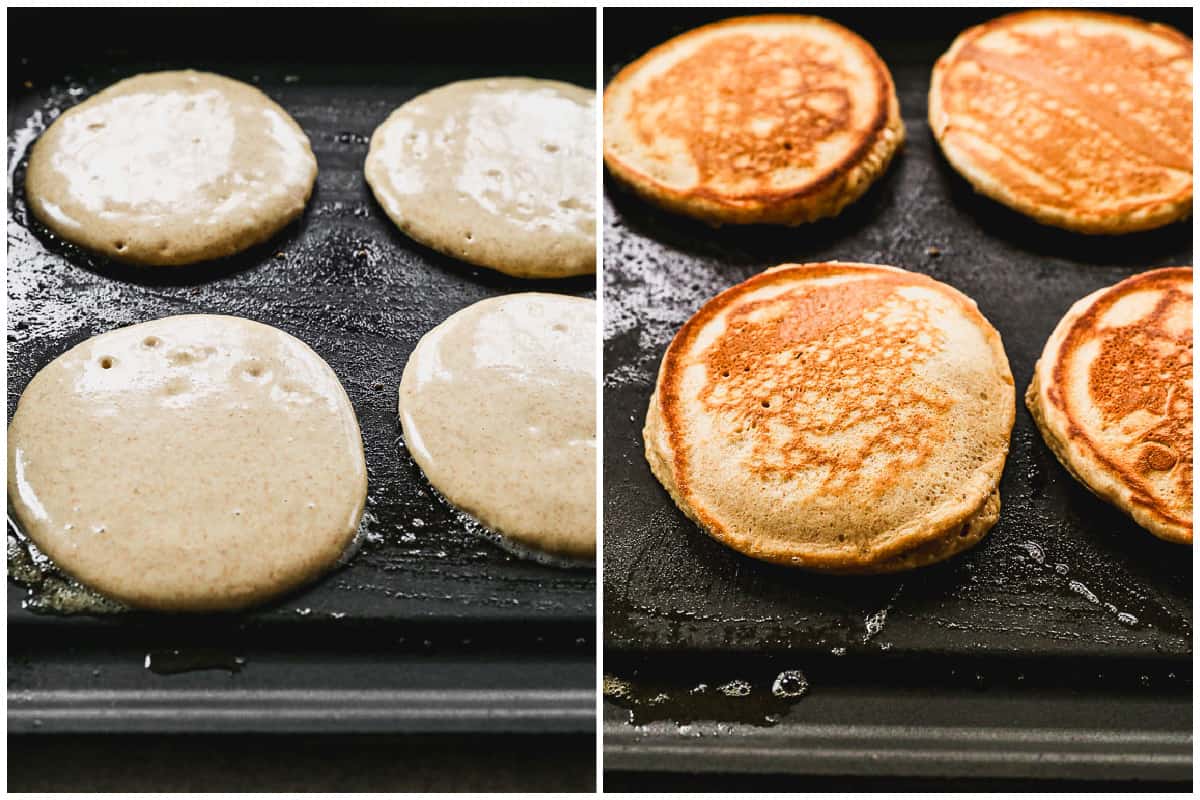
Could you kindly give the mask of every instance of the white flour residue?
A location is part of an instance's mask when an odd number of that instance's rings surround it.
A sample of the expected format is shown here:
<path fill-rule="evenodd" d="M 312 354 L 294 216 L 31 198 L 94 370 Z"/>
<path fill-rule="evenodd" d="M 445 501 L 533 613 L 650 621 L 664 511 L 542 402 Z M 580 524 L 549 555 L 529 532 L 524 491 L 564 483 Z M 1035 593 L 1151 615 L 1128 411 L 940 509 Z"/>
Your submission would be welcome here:
<path fill-rule="evenodd" d="M 22 126 L 15 129 L 11 134 L 8 141 L 8 162 L 7 169 L 9 193 L 13 193 L 15 173 L 29 146 L 46 129 L 46 124 L 42 110 L 35 110 Z"/>
<path fill-rule="evenodd" d="M 605 385 L 610 387 L 639 383 L 652 383 L 664 350 L 680 327 L 707 301 L 721 291 L 741 281 L 744 276 L 736 269 L 723 269 L 718 262 L 682 252 L 674 253 L 663 246 L 621 228 L 611 207 L 605 204 L 606 246 L 604 256 L 605 303 L 603 325 L 606 342 L 637 332 L 637 354 L 633 359 L 606 367 Z"/>

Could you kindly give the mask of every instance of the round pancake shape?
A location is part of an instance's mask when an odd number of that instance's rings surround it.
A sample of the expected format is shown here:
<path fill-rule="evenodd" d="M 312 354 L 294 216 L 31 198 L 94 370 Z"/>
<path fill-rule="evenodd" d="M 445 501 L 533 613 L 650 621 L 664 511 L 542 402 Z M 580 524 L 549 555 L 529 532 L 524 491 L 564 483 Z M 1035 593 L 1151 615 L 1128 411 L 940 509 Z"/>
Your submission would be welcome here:
<path fill-rule="evenodd" d="M 1088 295 L 1073 305 L 1049 337 L 1026 394 L 1026 403 L 1051 450 L 1068 471 L 1096 495 L 1122 509 L 1141 526 L 1162 540 L 1190 544 L 1192 540 L 1193 440 L 1193 367 L 1192 268 L 1174 267 L 1145 272 Z"/>
<path fill-rule="evenodd" d="M 26 194 L 30 208 L 39 220 L 64 239 L 115 260 L 145 266 L 176 266 L 223 258 L 265 241 L 301 214 L 313 189 L 318 168 L 305 133 L 282 108 L 255 87 L 215 74 L 191 71 L 145 73 L 119 82 L 63 113 L 33 145 L 26 175 Z"/>
<path fill-rule="evenodd" d="M 1155 228 L 1189 216 L 1192 203 L 1192 40 L 1170 27 L 1112 14 L 1062 9 L 1009 14 L 963 32 L 934 66 L 929 99 L 929 124 L 948 161 L 978 192 L 1044 224 L 1088 234 L 1118 234 Z"/>
<path fill-rule="evenodd" d="M 870 45 L 846 28 L 817 16 L 767 15 L 735 18 L 697 28 L 665 42 L 623 69 L 609 84 L 604 94 L 604 157 L 611 174 L 644 198 L 670 211 L 691 216 L 714 225 L 763 223 L 795 225 L 834 215 L 862 195 L 886 169 L 905 136 L 891 74 Z"/>
<path fill-rule="evenodd" d="M 459 311 L 421 338 L 406 364 L 399 388 L 399 412 L 407 448 L 432 485 L 452 504 L 519 549 L 583 560 L 595 559 L 596 424 L 596 303 L 590 299 L 539 293 L 521 293 L 486 299 Z"/>
<path fill-rule="evenodd" d="M 775 267 L 725 291 L 706 303 L 679 331 L 665 353 L 643 433 L 650 467 L 683 512 L 715 539 L 751 558 L 831 573 L 866 574 L 906 570 L 943 560 L 976 544 L 999 518 L 998 483 L 1007 455 L 1015 411 L 1013 380 L 1000 337 L 967 296 L 928 277 L 887 266 L 833 262 Z"/>
<path fill-rule="evenodd" d="M 395 110 L 374 132 L 365 165 L 365 177 L 381 206 L 400 230 L 417 241 L 454 258 L 521 278 L 557 278 L 594 273 L 596 215 L 595 92 L 567 83 L 526 78 L 493 78 L 456 82 L 422 94 Z"/>
<path fill-rule="evenodd" d="M 356 535 L 368 487 L 361 437 L 354 410 L 332 369 L 303 342 L 270 326 L 230 316 L 181 315 L 119 329 L 85 340 L 44 367 L 24 389 L 8 431 L 8 499 L 21 530 L 60 568 L 99 593 L 134 607 L 168 611 L 212 611 L 244 608 L 296 589 L 333 567 Z"/>

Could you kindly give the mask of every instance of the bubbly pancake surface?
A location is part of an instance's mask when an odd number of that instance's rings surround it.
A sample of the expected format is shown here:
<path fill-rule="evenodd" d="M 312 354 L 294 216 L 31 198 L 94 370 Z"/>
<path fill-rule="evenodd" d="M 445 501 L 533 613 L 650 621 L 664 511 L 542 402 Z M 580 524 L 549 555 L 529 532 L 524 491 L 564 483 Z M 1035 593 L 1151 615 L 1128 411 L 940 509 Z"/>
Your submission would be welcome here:
<path fill-rule="evenodd" d="M 355 536 L 365 501 L 366 472 L 359 426 L 348 398 L 330 367 L 304 343 L 270 326 L 228 316 L 183 315 L 123 328 L 84 341 L 43 368 L 24 391 L 8 431 L 8 497 L 21 529 L 59 567 L 102 594 L 134 606 L 166 610 L 215 610 L 245 607 L 300 586 L 334 565 Z"/>
<path fill-rule="evenodd" d="M 1051 334 L 1025 398 L 1047 441 L 1063 464 L 1095 493 L 1124 509 L 1141 525 L 1164 540 L 1191 543 L 1192 539 L 1193 445 L 1193 376 L 1192 269 L 1178 267 L 1149 271 L 1094 293 L 1076 303 Z"/>
<path fill-rule="evenodd" d="M 980 192 L 1046 224 L 1089 233 L 1118 233 L 1155 228 L 1190 214 L 1192 199 L 1192 40 L 1168 27 L 1116 15 L 1070 10 L 1052 10 L 1010 14 L 963 32 L 934 67 L 929 104 L 930 125 L 948 160 Z"/>
<path fill-rule="evenodd" d="M 496 78 L 456 82 L 421 95 L 395 110 L 374 133 L 365 167 L 366 178 L 383 209 L 402 231 L 426 245 L 453 257 L 521 277 L 561 277 L 595 272 L 595 92 L 566 83 L 524 78 Z"/>
<path fill-rule="evenodd" d="M 699 28 L 660 45 L 621 71 L 605 91 L 604 148 L 606 163 L 614 174 L 652 201 L 713 223 L 767 223 L 795 224 L 835 214 L 860 195 L 884 169 L 905 135 L 890 73 L 869 45 L 850 31 L 821 18 L 793 15 L 737 18 Z"/>
<path fill-rule="evenodd" d="M 648 461 L 681 509 L 718 540 L 750 556 L 781 563 L 839 572 L 878 572 L 905 569 L 945 558 L 979 540 L 998 518 L 997 487 L 1015 414 L 1012 378 L 999 337 L 967 297 L 932 279 L 892 267 L 835 263 L 779 266 L 728 290 L 707 303 L 679 332 L 665 354 L 644 430 Z"/>
<path fill-rule="evenodd" d="M 422 338 L 406 364 L 399 390 L 399 410 L 407 448 L 428 479 L 450 502 L 505 538 L 538 550 L 574 558 L 592 559 L 595 551 L 596 412 L 595 301 L 537 292 L 486 299 L 459 311 Z"/>
<path fill-rule="evenodd" d="M 302 212 L 316 179 L 317 165 L 304 132 L 282 108 L 253 86 L 211 73 L 179 71 L 142 74 L 119 82 L 63 113 L 33 146 L 26 176 L 26 192 L 31 209 L 42 222 L 65 239 L 114 259 L 145 265 L 179 265 L 227 256 L 266 240 Z"/>

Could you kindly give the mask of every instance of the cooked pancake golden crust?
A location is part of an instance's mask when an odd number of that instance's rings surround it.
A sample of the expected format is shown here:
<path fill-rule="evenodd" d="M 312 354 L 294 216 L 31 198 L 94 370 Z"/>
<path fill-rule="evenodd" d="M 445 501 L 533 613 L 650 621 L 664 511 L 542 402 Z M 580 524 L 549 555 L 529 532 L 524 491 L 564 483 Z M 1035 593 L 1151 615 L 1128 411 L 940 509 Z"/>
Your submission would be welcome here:
<path fill-rule="evenodd" d="M 977 512 L 965 520 L 956 530 L 952 530 L 942 537 L 916 546 L 893 557 L 862 567 L 830 568 L 823 571 L 834 574 L 855 575 L 884 574 L 906 571 L 938 563 L 973 547 L 991 530 L 998 520 L 1001 505 L 999 491 L 995 490 Z"/>
<path fill-rule="evenodd" d="M 707 303 L 680 329 L 664 356 L 644 429 L 647 462 L 682 511 L 718 541 L 757 559 L 822 571 L 861 574 L 900 571 L 940 561 L 977 543 L 999 517 L 998 485 L 1016 409 L 1012 378 L 1000 338 L 969 298 L 929 277 L 886 266 L 833 263 L 779 266 L 730 288 Z"/>
<path fill-rule="evenodd" d="M 1049 338 L 1026 394 L 1026 403 L 1051 450 L 1068 471 L 1096 495 L 1121 508 L 1141 526 L 1165 541 L 1192 543 L 1193 446 L 1192 441 L 1192 270 L 1186 266 L 1149 271 L 1088 295 L 1070 309 Z"/>
<path fill-rule="evenodd" d="M 698 28 L 659 45 L 622 70 L 606 88 L 604 100 L 604 158 L 612 174 L 650 202 L 715 225 L 763 223 L 794 225 L 832 216 L 860 197 L 885 170 L 905 137 L 891 74 L 872 48 L 856 34 L 828 20 L 804 15 L 764 15 L 730 19 Z"/>
<path fill-rule="evenodd" d="M 1060 9 L 1011 13 L 963 32 L 934 66 L 929 99 L 929 123 L 948 161 L 977 191 L 1044 224 L 1089 234 L 1118 234 L 1155 228 L 1189 216 L 1192 204 L 1192 41 L 1171 27 L 1106 13 Z"/>

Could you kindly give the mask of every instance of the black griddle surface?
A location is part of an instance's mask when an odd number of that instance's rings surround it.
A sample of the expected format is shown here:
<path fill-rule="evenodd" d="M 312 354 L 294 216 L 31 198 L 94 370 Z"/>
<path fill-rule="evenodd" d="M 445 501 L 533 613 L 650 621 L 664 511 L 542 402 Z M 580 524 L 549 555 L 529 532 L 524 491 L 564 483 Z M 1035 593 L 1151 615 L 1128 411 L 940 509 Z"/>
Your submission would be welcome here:
<path fill-rule="evenodd" d="M 8 246 L 8 415 L 33 374 L 58 355 L 88 337 L 129 324 L 181 313 L 230 313 L 276 326 L 308 343 L 337 372 L 359 416 L 369 473 L 365 545 L 349 565 L 270 607 L 213 618 L 126 614 L 104 617 L 39 615 L 22 608 L 25 589 L 9 582 L 10 696 L 27 702 L 17 727 L 57 707 L 53 692 L 104 689 L 127 699 L 147 690 L 168 727 L 174 706 L 152 692 L 189 689 L 249 686 L 304 690 L 291 708 L 304 706 L 322 689 L 371 688 L 369 663 L 420 664 L 450 646 L 453 663 L 412 708 L 433 707 L 456 690 L 502 690 L 499 697 L 477 705 L 479 724 L 505 725 L 504 706 L 533 727 L 550 718 L 590 731 L 596 574 L 590 569 L 560 569 L 515 557 L 471 532 L 431 489 L 403 445 L 396 409 L 397 386 L 404 363 L 418 338 L 455 311 L 486 297 L 520 291 L 552 291 L 595 297 L 594 278 L 544 282 L 518 280 L 439 255 L 400 234 L 375 201 L 361 173 L 370 135 L 393 109 L 423 91 L 455 80 L 496 75 L 526 75 L 594 85 L 594 12 L 585 10 L 282 12 L 174 10 L 80 12 L 70 30 L 37 12 L 10 12 L 10 42 Z M 302 218 L 263 246 L 227 260 L 197 267 L 137 269 L 106 262 L 56 240 L 30 216 L 23 200 L 27 147 L 58 113 L 123 77 L 153 69 L 207 69 L 255 84 L 285 108 L 308 134 L 320 167 L 315 192 Z M 219 647 L 247 656 L 247 667 L 238 675 L 206 671 L 165 678 L 142 670 L 142 655 L 152 649 L 197 647 Z M 398 679 L 392 674 L 375 679 L 387 700 L 369 695 L 335 724 L 320 704 L 310 706 L 309 725 L 341 730 L 420 725 L 420 713 L 388 719 L 379 709 L 412 702 L 386 692 Z M 112 714 L 64 725 L 92 730 L 137 724 Z M 556 699 L 506 703 L 504 692 L 515 689 L 560 692 Z M 221 729 L 220 711 L 198 700 L 198 713 Z M 236 691 L 229 701 L 253 718 L 254 692 L 239 701 Z M 285 713 L 289 703 L 265 696 L 264 714 Z M 301 670 L 295 662 L 315 660 L 329 668 Z M 106 707 L 104 696 L 92 694 L 84 702 Z M 63 637 L 79 646 L 60 653 Z"/>
<path fill-rule="evenodd" d="M 604 577 L 605 673 L 630 682 L 636 701 L 603 704 L 605 773 L 625 789 L 735 785 L 804 791 L 818 775 L 836 776 L 842 790 L 869 789 L 894 776 L 923 776 L 953 790 L 974 781 L 1009 779 L 1045 789 L 1049 780 L 1163 780 L 1185 789 L 1191 775 L 1191 550 L 1158 541 L 1082 489 L 1048 452 L 1020 400 L 1002 491 L 1001 521 L 976 549 L 940 565 L 893 577 L 833 578 L 759 563 L 710 540 L 679 512 L 645 464 L 641 430 L 660 357 L 678 327 L 715 293 L 777 263 L 842 259 L 891 264 L 929 274 L 971 295 L 1003 337 L 1020 398 L 1047 336 L 1068 306 L 1088 292 L 1154 266 L 1191 263 L 1190 224 L 1118 239 L 1090 238 L 1044 228 L 974 194 L 942 159 L 925 123 L 927 83 L 933 63 L 960 30 L 1003 12 L 991 9 L 811 9 L 855 29 L 876 47 L 895 77 L 909 141 L 879 184 L 834 220 L 794 228 L 711 228 L 651 208 L 608 181 L 605 217 L 605 522 Z M 701 24 L 752 10 L 606 10 L 605 78 L 658 42 Z M 772 680 L 784 670 L 802 670 L 810 683 L 804 698 L 782 702 L 771 695 Z M 735 679 L 751 686 L 747 697 L 722 698 L 715 688 Z M 1190 34 L 1190 14 L 1160 13 Z"/>
<path fill-rule="evenodd" d="M 608 180 L 605 222 L 605 477 L 604 617 L 606 646 L 613 655 L 682 650 L 902 654 L 1050 656 L 1187 659 L 1191 652 L 1191 550 L 1157 540 L 1080 487 L 1048 451 L 1021 399 L 1046 338 L 1067 308 L 1084 295 L 1151 267 L 1192 263 L 1190 222 L 1128 237 L 1086 237 L 1043 227 L 977 195 L 944 161 L 925 121 L 930 68 L 960 29 L 993 16 L 991 12 L 843 9 L 817 13 L 839 20 L 870 40 L 893 72 L 907 133 L 907 144 L 878 185 L 834 220 L 794 228 L 712 228 L 653 209 Z M 1001 485 L 1002 509 L 999 523 L 978 547 L 941 565 L 895 576 L 863 578 L 828 577 L 755 562 L 709 539 L 678 511 L 645 462 L 641 430 L 661 355 L 674 333 L 702 303 L 719 291 L 777 263 L 835 260 L 891 264 L 928 274 L 972 296 L 1003 338 L 1017 386 L 1018 406 L 1011 450 Z M 700 13 L 608 11 L 606 30 L 606 79 L 653 44 L 706 21 L 748 12 L 711 10 Z M 1190 33 L 1186 12 L 1171 19 Z"/>

